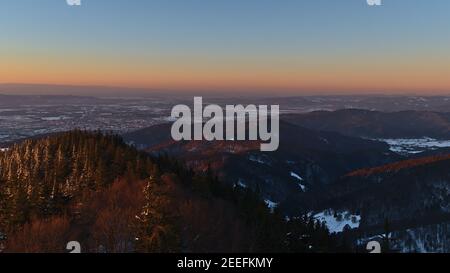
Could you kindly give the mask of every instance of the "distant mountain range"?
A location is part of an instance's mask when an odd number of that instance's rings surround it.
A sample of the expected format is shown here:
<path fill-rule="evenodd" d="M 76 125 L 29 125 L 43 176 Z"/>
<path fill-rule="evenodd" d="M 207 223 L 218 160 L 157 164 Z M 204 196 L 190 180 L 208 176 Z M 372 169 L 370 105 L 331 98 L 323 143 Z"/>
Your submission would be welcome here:
<path fill-rule="evenodd" d="M 8 95 L 0 94 L 0 106 L 7 106 L 11 107 L 15 105 L 30 104 L 28 105 L 39 104 L 66 104 L 81 103 L 90 102 L 90 103 L 94 102 L 99 99 L 94 97 L 82 96 L 55 95 Z"/>
<path fill-rule="evenodd" d="M 192 97 L 202 95 L 207 102 L 221 105 L 228 104 L 266 104 L 276 104 L 281 106 L 282 113 L 305 113 L 313 111 L 333 111 L 343 109 L 363 109 L 373 111 L 391 112 L 406 111 L 427 111 L 448 112 L 450 108 L 450 95 L 435 95 L 429 96 L 407 95 L 314 95 L 282 96 L 274 97 L 275 91 L 266 96 L 255 96 L 254 93 L 238 92 L 200 92 L 197 90 L 160 90 L 136 88 L 101 86 L 85 86 L 63 85 L 37 84 L 18 84 L 14 83 L 4 84 L 0 84 L 0 94 L 7 94 L 11 96 L 34 96 L 38 95 L 73 96 L 82 96 L 119 97 L 123 99 L 127 99 L 135 97 L 146 98 L 158 97 L 164 99 L 168 99 L 172 102 L 178 102 L 180 99 L 188 102 L 192 101 Z"/>
<path fill-rule="evenodd" d="M 412 111 L 390 112 L 385 112 L 351 109 L 346 110 L 330 111 L 319 111 L 303 114 L 288 114 L 283 116 L 283 119 L 297 125 L 316 130 L 338 132 L 345 135 L 352 136 L 370 138 L 414 138 L 429 137 L 441 139 L 450 139 L 450 112 Z"/>
<path fill-rule="evenodd" d="M 124 91 L 128 91 L 128 95 L 142 94 L 143 89 L 133 88 L 118 87 L 102 86 L 64 85 L 52 84 L 31 84 L 9 83 L 0 84 L 0 94 L 22 95 L 26 96 L 31 95 L 54 95 L 59 96 L 63 95 L 84 96 L 93 96 L 91 95 L 100 96 L 111 96 L 120 95 L 122 96 Z M 151 93 L 156 93 L 156 90 L 146 90 L 149 91 L 154 91 Z M 158 93 L 162 95 L 162 92 Z"/>

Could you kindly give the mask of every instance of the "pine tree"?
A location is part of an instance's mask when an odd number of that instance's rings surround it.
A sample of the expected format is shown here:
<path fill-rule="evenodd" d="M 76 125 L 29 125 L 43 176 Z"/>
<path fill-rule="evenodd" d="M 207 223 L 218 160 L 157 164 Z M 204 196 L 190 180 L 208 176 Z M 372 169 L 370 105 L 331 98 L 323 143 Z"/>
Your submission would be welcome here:
<path fill-rule="evenodd" d="M 143 191 L 145 200 L 145 202 L 140 215 L 136 216 L 138 222 L 137 225 L 136 250 L 140 252 L 148 252 L 152 253 L 157 252 L 171 252 L 176 251 L 178 244 L 178 237 L 176 233 L 174 222 L 169 211 L 169 200 L 162 189 L 160 178 L 152 176 L 148 181 Z"/>
<path fill-rule="evenodd" d="M 2 236 L 2 235 L 6 229 L 8 224 L 8 213 L 9 215 L 8 206 L 8 202 L 6 193 L 2 190 L 0 190 L 0 236 Z M 5 187 L 4 182 L 0 180 L 0 189 L 2 189 Z"/>
<path fill-rule="evenodd" d="M 384 233 L 382 237 L 382 252 L 385 253 L 389 253 L 391 250 L 390 239 L 391 241 L 390 235 L 391 237 L 390 224 L 388 218 L 385 218 L 384 225 Z"/>

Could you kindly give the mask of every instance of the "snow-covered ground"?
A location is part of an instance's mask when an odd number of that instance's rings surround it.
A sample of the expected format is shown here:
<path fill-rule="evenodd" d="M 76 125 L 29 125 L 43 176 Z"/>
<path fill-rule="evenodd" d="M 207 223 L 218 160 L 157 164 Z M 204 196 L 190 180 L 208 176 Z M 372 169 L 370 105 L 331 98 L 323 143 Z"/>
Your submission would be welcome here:
<path fill-rule="evenodd" d="M 443 148 L 450 147 L 450 140 L 439 140 L 431 138 L 426 137 L 418 139 L 379 139 L 377 140 L 385 142 L 390 146 L 390 150 L 397 153 L 404 154 L 414 154 L 423 152 L 429 150 L 434 150 L 439 148 Z"/>
<path fill-rule="evenodd" d="M 352 214 L 348 211 L 336 212 L 332 210 L 327 210 L 313 215 L 314 218 L 320 221 L 325 223 L 331 233 L 338 233 L 342 232 L 347 225 L 352 229 L 358 228 L 361 220 L 361 216 Z"/>
<path fill-rule="evenodd" d="M 303 178 L 299 175 L 294 172 L 291 171 L 290 174 L 291 176 L 301 181 L 303 181 Z"/>
<path fill-rule="evenodd" d="M 265 202 L 265 203 L 269 209 L 273 212 L 275 208 L 277 208 L 278 205 L 279 204 L 270 200 L 267 199 L 263 201 Z"/>
<path fill-rule="evenodd" d="M 267 159 L 261 156 L 253 155 L 251 155 L 247 158 L 251 161 L 256 162 L 262 164 L 268 165 L 270 166 L 271 164 Z"/>
<path fill-rule="evenodd" d="M 63 120 L 70 119 L 70 117 L 64 116 L 55 116 L 53 117 L 42 117 L 41 119 L 45 121 L 58 121 Z"/>
<path fill-rule="evenodd" d="M 236 185 L 235 183 L 235 187 L 238 186 L 243 188 L 247 188 L 248 187 L 244 180 L 240 178 L 237 183 Z"/>
<path fill-rule="evenodd" d="M 301 176 L 296 173 L 292 171 L 290 172 L 290 176 L 295 178 L 300 181 L 304 181 L 304 180 Z M 298 183 L 299 187 L 303 190 L 301 191 L 306 191 L 306 186 L 304 184 L 300 183 Z"/>

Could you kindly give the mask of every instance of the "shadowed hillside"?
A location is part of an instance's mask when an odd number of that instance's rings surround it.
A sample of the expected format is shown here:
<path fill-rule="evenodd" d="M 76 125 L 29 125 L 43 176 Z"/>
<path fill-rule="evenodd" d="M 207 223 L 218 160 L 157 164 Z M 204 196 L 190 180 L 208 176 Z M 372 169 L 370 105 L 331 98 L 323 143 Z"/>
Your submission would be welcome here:
<path fill-rule="evenodd" d="M 341 176 L 354 170 L 366 167 L 374 167 L 402 159 L 402 157 L 390 151 L 385 143 L 346 136 L 331 132 L 321 132 L 304 128 L 282 121 L 280 125 L 280 148 L 274 152 L 260 152 L 259 141 L 188 141 L 174 142 L 170 136 L 170 124 L 154 126 L 124 135 L 124 139 L 132 144 L 153 154 L 168 154 L 186 162 L 188 166 L 201 171 L 211 168 L 217 172 L 221 178 L 232 186 L 252 189 L 258 191 L 262 199 L 277 203 L 284 213 L 291 215 L 298 215 L 305 212 L 317 202 L 318 196 L 311 196 L 304 193 L 312 191 L 321 192 L 327 185 L 332 183 Z"/>
<path fill-rule="evenodd" d="M 81 243 L 83 252 L 284 252 L 322 252 L 338 250 L 326 227 L 308 216 L 288 221 L 276 211 L 272 212 L 258 197 L 249 190 L 233 188 L 219 180 L 210 170 L 196 173 L 169 157 L 152 157 L 125 144 L 119 136 L 79 131 L 72 131 L 16 144 L 0 154 L 0 251 L 13 252 L 64 252 L 67 242 L 75 240 Z M 306 238 L 299 234 L 310 234 Z"/>
<path fill-rule="evenodd" d="M 450 113 L 440 112 L 420 111 L 383 112 L 353 109 L 345 109 L 347 110 L 329 111 L 319 111 L 303 114 L 297 114 L 283 115 L 282 119 L 304 127 L 317 130 L 338 132 L 345 135 L 372 138 L 412 138 L 431 137 L 441 139 L 448 139 L 450 136 Z"/>

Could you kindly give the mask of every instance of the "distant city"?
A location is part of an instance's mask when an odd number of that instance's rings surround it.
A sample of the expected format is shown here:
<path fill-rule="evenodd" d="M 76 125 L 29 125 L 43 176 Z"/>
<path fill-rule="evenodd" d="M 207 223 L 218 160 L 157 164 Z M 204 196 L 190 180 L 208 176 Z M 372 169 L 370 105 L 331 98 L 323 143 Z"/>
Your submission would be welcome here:
<path fill-rule="evenodd" d="M 75 129 L 100 130 L 121 134 L 169 121 L 171 108 L 178 103 L 192 104 L 191 98 L 183 98 L 177 99 L 162 96 L 154 97 L 105 97 L 37 95 L 0 95 L 0 143 L 7 143 L 34 136 Z M 450 97 L 440 96 L 424 97 L 418 96 L 305 96 L 303 97 L 258 98 L 211 98 L 204 103 L 216 103 L 220 105 L 231 104 L 263 103 L 280 104 L 280 113 L 303 113 L 322 110 L 331 111 L 339 109 L 362 109 L 392 112 L 413 110 L 418 111 L 437 111 L 446 112 L 450 107 Z"/>

